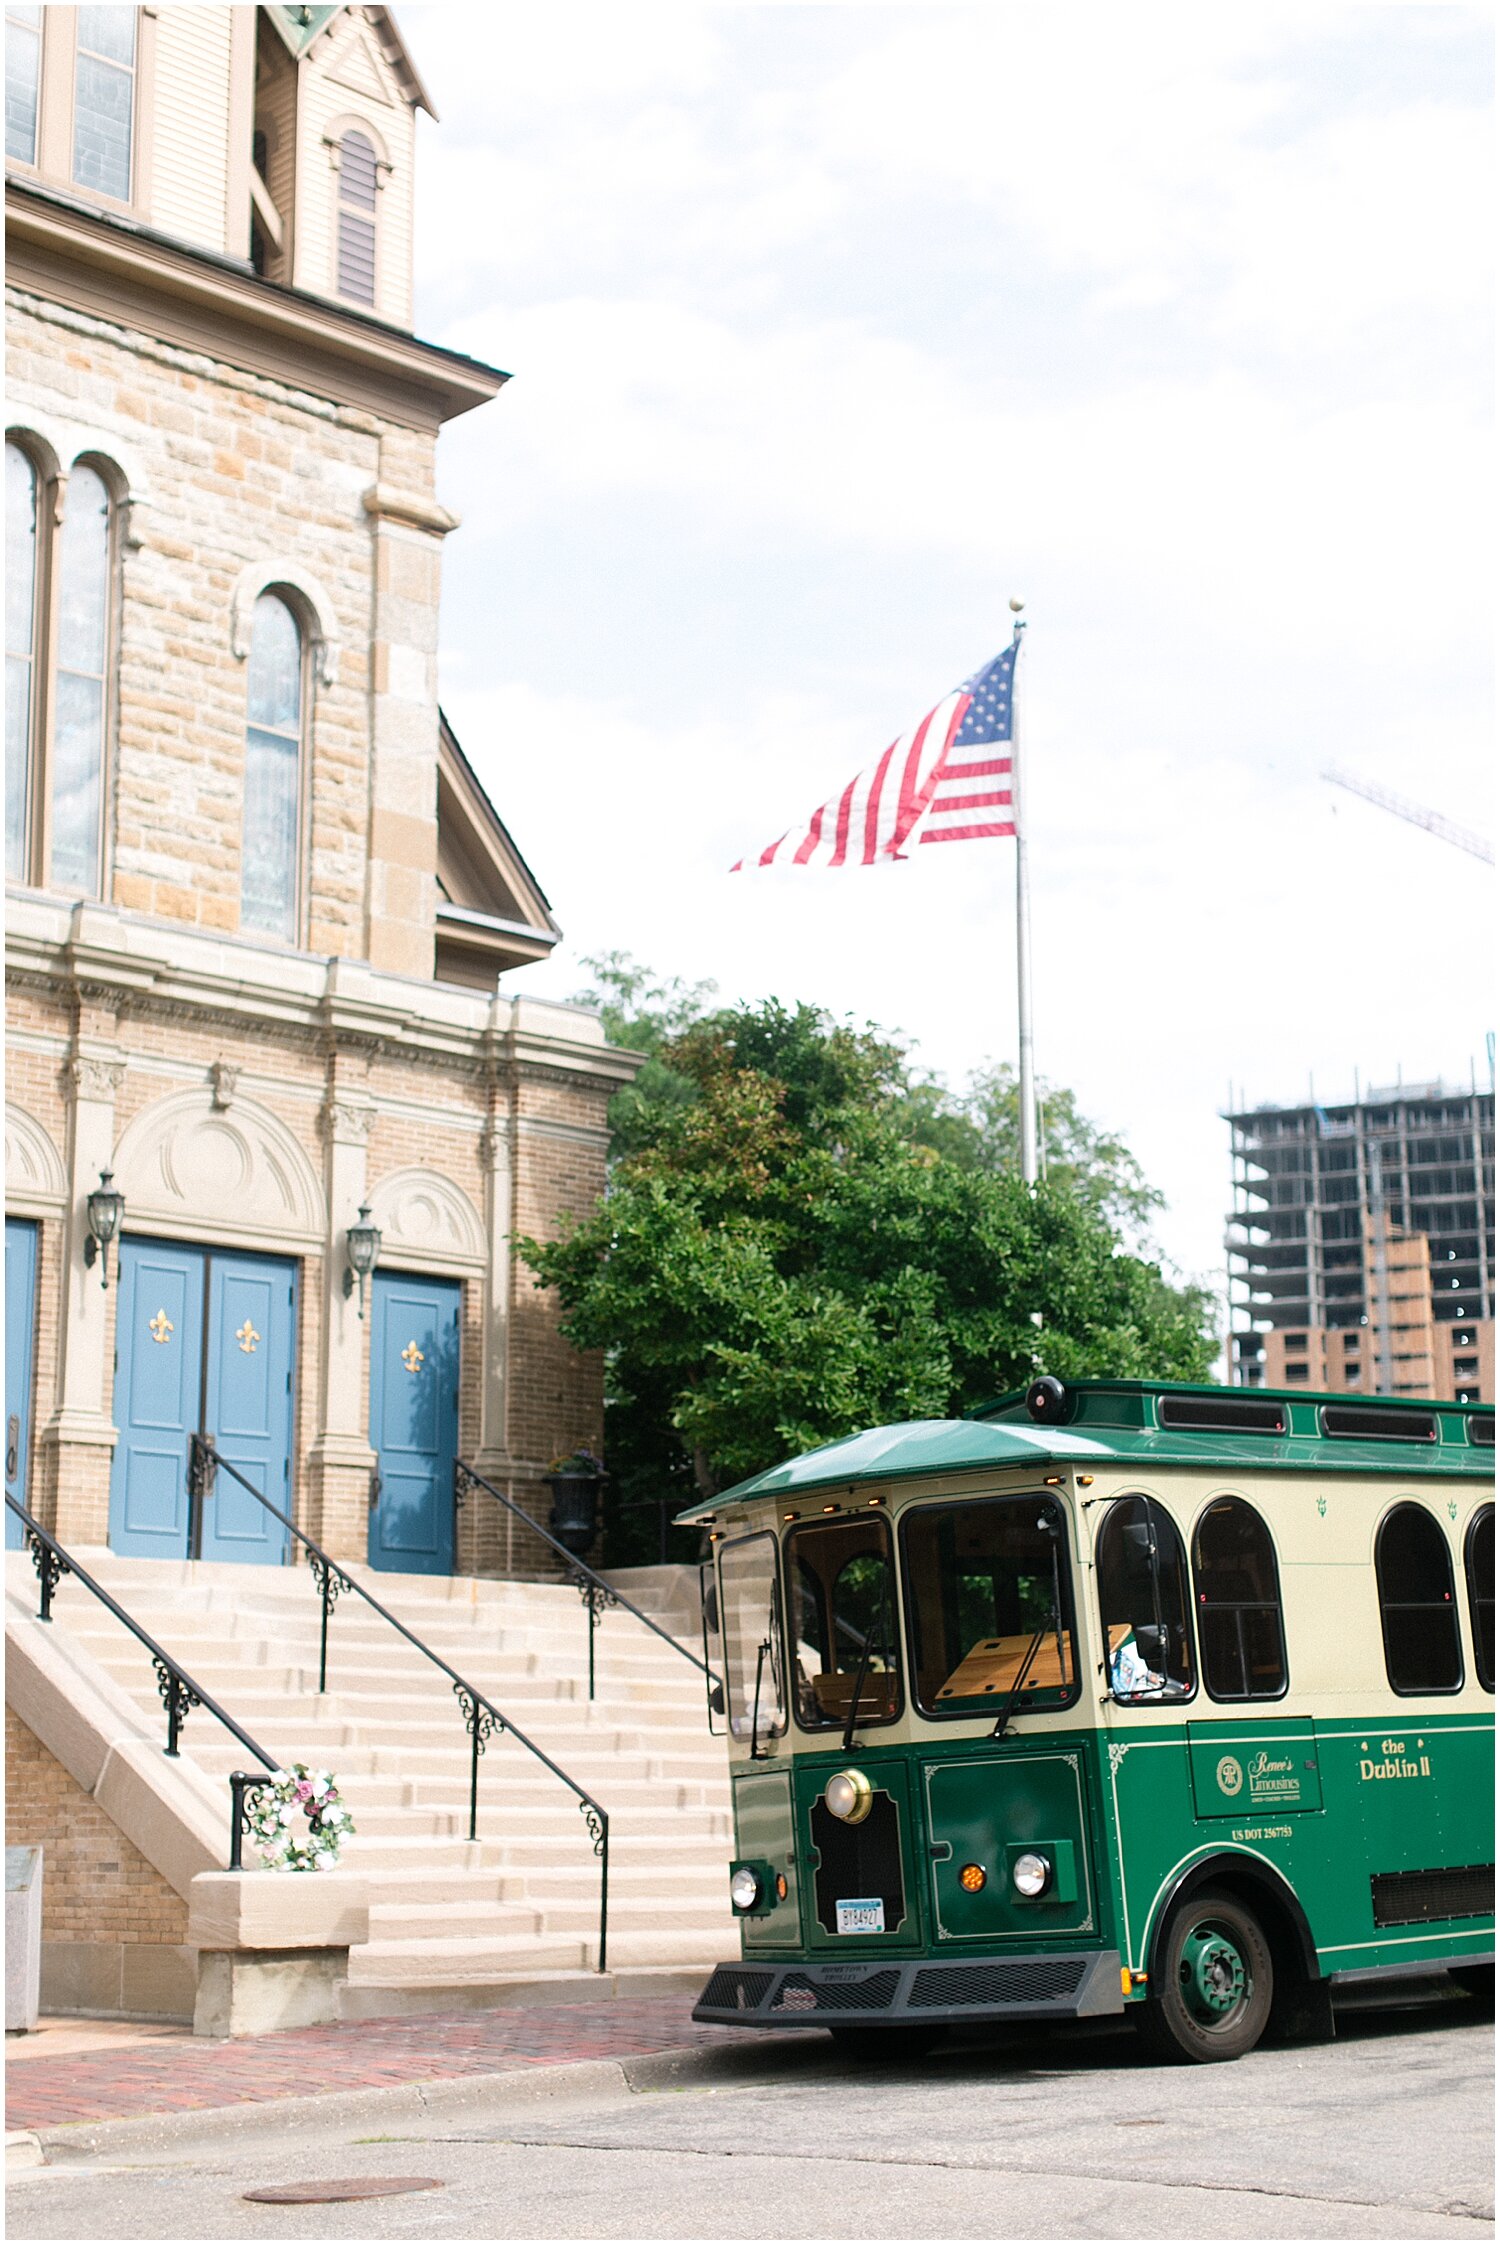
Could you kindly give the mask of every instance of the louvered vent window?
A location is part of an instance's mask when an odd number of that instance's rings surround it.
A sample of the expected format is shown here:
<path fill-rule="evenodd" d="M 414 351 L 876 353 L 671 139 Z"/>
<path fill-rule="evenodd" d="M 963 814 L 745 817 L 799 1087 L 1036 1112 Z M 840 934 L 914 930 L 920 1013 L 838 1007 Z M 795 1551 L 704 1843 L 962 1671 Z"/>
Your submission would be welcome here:
<path fill-rule="evenodd" d="M 337 293 L 355 302 L 375 304 L 376 240 L 377 157 L 375 147 L 364 134 L 350 130 L 340 140 L 337 258 Z"/>

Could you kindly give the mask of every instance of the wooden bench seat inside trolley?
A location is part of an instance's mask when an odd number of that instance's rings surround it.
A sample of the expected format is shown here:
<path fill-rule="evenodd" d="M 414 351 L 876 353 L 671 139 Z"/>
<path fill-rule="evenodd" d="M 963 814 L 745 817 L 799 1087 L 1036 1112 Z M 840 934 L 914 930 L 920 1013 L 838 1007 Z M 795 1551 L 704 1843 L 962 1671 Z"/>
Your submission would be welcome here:
<path fill-rule="evenodd" d="M 1006 1692 L 1012 1689 L 1033 1640 L 1030 1633 L 977 1640 L 937 1693 L 938 1699 L 969 1697 Z M 1039 1644 L 1026 1672 L 1023 1688 L 1055 1688 L 1072 1685 L 1071 1644 L 1050 1634 Z"/>

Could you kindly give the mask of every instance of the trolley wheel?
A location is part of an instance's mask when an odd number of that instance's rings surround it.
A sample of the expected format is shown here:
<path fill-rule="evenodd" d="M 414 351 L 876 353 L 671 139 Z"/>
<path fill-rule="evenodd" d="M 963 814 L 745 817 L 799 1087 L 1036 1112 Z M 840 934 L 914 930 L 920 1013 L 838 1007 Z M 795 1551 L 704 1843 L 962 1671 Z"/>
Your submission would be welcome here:
<path fill-rule="evenodd" d="M 922 2058 L 943 2039 L 946 2029 L 940 2024 L 913 2023 L 888 2025 L 856 2024 L 830 2025 L 827 2030 L 839 2052 L 861 2063 L 900 2063 Z"/>
<path fill-rule="evenodd" d="M 1495 1996 L 1495 1969 L 1493 1963 L 1450 1968 L 1450 1979 L 1493 2015 Z"/>
<path fill-rule="evenodd" d="M 1272 2004 L 1273 1972 L 1268 1944 L 1256 1917 L 1232 1895 L 1207 1890 L 1176 1906 L 1162 1939 L 1156 1988 L 1135 2013 L 1136 2028 L 1146 2053 L 1157 2062 L 1173 2063 L 1226 2061 L 1239 2058 L 1255 2047 L 1265 2030 Z"/>

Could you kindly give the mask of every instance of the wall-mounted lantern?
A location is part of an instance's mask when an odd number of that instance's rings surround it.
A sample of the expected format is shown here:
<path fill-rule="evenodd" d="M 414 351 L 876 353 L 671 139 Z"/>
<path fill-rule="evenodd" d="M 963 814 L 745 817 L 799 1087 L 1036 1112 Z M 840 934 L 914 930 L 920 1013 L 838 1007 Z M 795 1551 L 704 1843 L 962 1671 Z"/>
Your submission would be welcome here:
<path fill-rule="evenodd" d="M 113 1186 L 112 1171 L 101 1170 L 99 1187 L 88 1196 L 86 1205 L 89 1234 L 84 1243 L 85 1266 L 91 1268 L 97 1259 L 101 1264 L 101 1286 L 108 1287 L 108 1250 L 119 1231 L 125 1205 L 123 1194 Z"/>
<path fill-rule="evenodd" d="M 370 1222 L 370 1207 L 363 1203 L 359 1209 L 357 1222 L 349 1227 L 346 1234 L 347 1265 L 344 1276 L 344 1294 L 346 1299 L 354 1292 L 357 1283 L 359 1294 L 358 1315 L 363 1320 L 368 1279 L 377 1265 L 382 1236 L 380 1229 Z"/>

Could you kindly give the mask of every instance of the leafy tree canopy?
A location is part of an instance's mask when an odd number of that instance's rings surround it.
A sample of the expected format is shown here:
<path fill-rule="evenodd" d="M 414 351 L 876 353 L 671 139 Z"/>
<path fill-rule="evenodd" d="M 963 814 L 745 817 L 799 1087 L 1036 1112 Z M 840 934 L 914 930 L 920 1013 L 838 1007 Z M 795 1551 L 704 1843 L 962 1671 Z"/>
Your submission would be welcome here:
<path fill-rule="evenodd" d="M 1068 1376 L 1205 1377 L 1212 1357 L 1206 1294 L 1173 1284 L 1120 1238 L 1158 1204 L 1124 1145 L 1093 1130 L 1066 1094 L 1049 1099 L 1049 1175 L 1033 1192 L 1022 1185 L 1014 1161 L 1014 1085 L 996 1068 L 967 1099 L 911 1076 L 899 1045 L 801 1004 L 710 1008 L 712 985 L 660 984 L 619 954 L 589 962 L 611 1036 L 649 1059 L 612 1114 L 618 1150 L 605 1200 L 560 1240 L 519 1242 L 538 1283 L 558 1289 L 564 1331 L 577 1347 L 607 1352 L 614 1558 L 652 1556 L 654 1529 L 631 1505 L 664 1497 L 685 1503 L 816 1444 L 873 1424 L 959 1413 L 1045 1369 Z"/>

